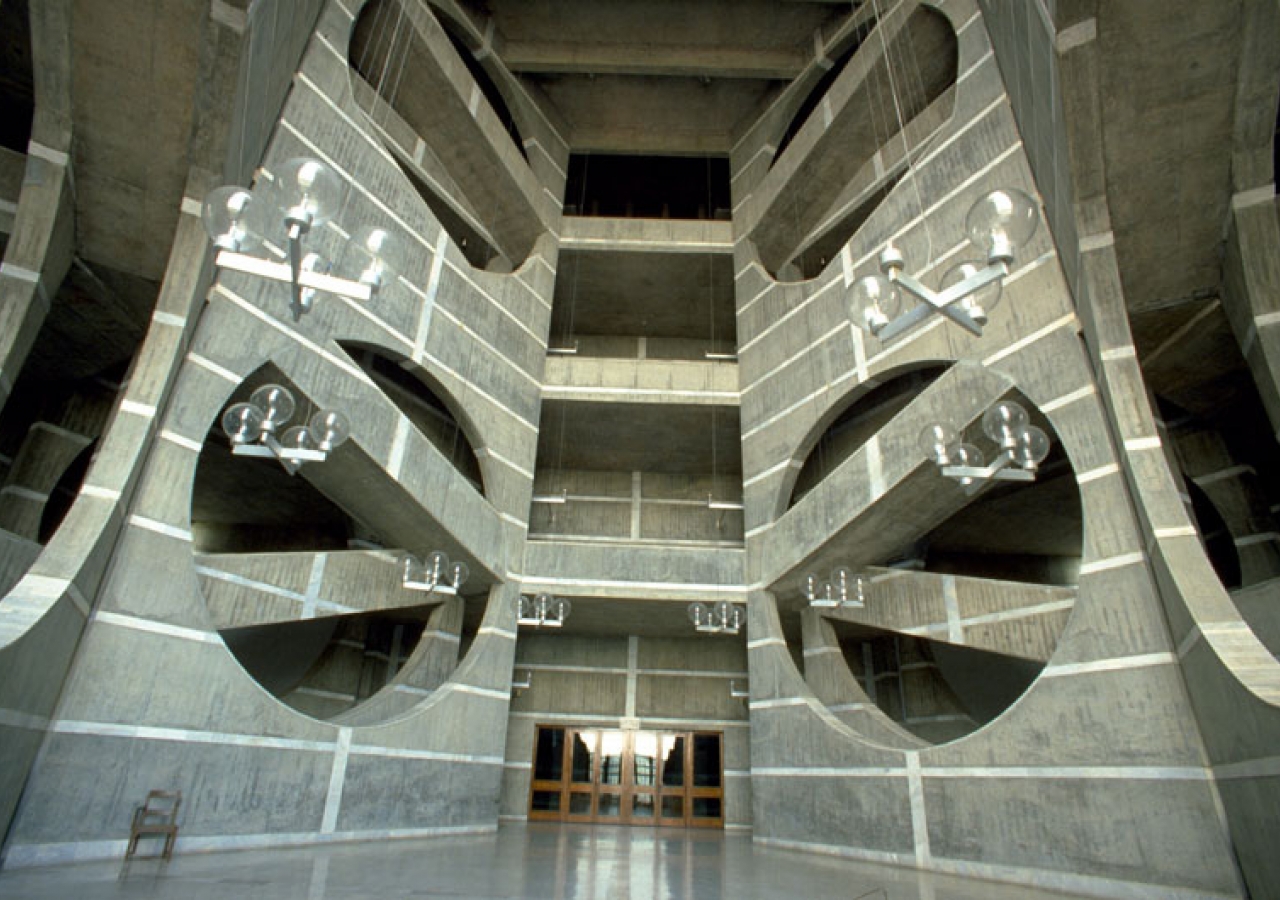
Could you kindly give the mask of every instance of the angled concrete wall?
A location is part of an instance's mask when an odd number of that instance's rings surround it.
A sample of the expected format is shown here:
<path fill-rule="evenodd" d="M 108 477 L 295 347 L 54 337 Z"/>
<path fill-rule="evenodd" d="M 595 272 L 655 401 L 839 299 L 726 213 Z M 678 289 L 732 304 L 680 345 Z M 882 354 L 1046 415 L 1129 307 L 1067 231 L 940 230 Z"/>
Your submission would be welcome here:
<path fill-rule="evenodd" d="M 1072 294 L 1050 230 L 1043 228 L 1013 264 L 1003 301 L 980 339 L 937 319 L 886 345 L 855 328 L 843 300 L 852 278 L 874 271 L 878 248 L 891 236 L 907 253 L 908 269 L 931 284 L 947 258 L 964 259 L 962 219 L 979 192 L 1007 184 L 1047 198 L 1052 192 L 1031 174 L 1032 139 L 1020 133 L 983 20 L 975 2 L 936 3 L 957 30 L 960 63 L 954 115 L 842 252 L 817 278 L 795 285 L 773 285 L 740 233 L 736 255 L 749 581 L 777 589 L 751 597 L 750 633 L 754 829 L 759 842 L 1112 896 L 1236 895 L 1237 880 L 1213 782 L 1121 469 L 1097 373 L 1098 360 L 1086 354 Z M 838 540 L 841 522 L 916 517 L 923 531 L 936 505 L 921 490 L 892 503 L 901 466 L 923 458 L 913 439 L 938 412 L 930 403 L 913 404 L 839 469 L 842 487 L 798 529 L 786 520 L 821 499 L 821 486 L 782 517 L 792 471 L 847 397 L 892 371 L 938 360 L 957 360 L 1004 379 L 1046 415 L 1065 450 L 1080 489 L 1085 524 L 1078 596 L 1042 674 L 1011 708 L 979 731 L 948 744 L 917 748 L 886 738 L 886 723 L 870 728 L 842 721 L 813 694 L 796 669 L 784 621 L 800 604 L 797 581 L 807 564 L 836 548 L 851 565 L 863 565 L 859 542 Z M 953 379 L 945 407 L 967 403 L 973 388 Z M 757 153 L 759 143 L 735 149 L 735 172 Z M 755 188 L 750 178 L 735 181 L 735 206 Z M 860 498 L 863 514 L 840 503 L 838 496 Z M 935 482 L 935 495 L 957 490 Z"/>

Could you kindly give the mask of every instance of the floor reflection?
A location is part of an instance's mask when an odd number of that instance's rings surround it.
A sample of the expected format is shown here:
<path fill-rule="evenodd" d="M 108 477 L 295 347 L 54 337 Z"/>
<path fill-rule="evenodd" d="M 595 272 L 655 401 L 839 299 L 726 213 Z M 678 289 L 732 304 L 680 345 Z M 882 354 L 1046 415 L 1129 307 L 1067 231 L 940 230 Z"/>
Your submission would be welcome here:
<path fill-rule="evenodd" d="M 136 860 L 125 869 L 119 861 L 0 872 L 0 896 L 10 900 L 149 898 L 153 900 L 222 900 L 237 896 L 266 900 L 328 900 L 434 898 L 481 900 L 781 900 L 837 897 L 845 900 L 1045 900 L 1067 895 L 803 853 L 754 847 L 749 836 L 718 831 L 539 823 L 503 825 L 496 835 L 392 841 L 228 853 L 182 854 L 181 841 L 173 861 Z"/>

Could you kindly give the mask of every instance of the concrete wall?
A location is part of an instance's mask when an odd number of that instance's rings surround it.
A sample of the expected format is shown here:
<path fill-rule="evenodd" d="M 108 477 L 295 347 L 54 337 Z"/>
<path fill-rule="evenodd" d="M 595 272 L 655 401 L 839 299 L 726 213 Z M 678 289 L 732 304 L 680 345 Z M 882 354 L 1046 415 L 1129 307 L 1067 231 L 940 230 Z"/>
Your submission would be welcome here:
<path fill-rule="evenodd" d="M 264 159 L 266 169 L 305 152 L 332 160 L 351 185 L 344 222 L 349 230 L 359 218 L 385 221 L 415 246 L 412 266 L 371 315 L 335 300 L 296 330 L 282 325 L 279 294 L 245 279 L 222 277 L 202 311 L 204 284 L 199 278 L 208 242 L 191 216 L 185 217 L 150 342 L 167 335 L 178 352 L 142 354 L 127 397 L 115 420 L 131 429 L 129 446 L 145 450 L 109 487 L 91 472 L 85 492 L 108 509 L 139 483 L 57 712 L 50 715 L 61 681 L 6 647 L 16 678 L 5 677 L 5 691 L 42 708 L 48 722 L 42 759 L 31 776 L 5 851 L 8 865 L 114 854 L 122 849 L 131 807 L 152 786 L 184 790 L 183 840 L 190 849 L 493 828 L 496 817 L 515 617 L 510 589 L 493 581 L 523 531 L 533 463 L 527 437 L 536 431 L 537 395 L 554 250 L 543 252 L 510 277 L 474 274 L 417 196 L 400 189 L 403 177 L 365 126 L 352 97 L 344 48 L 352 23 L 342 4 L 330 3 L 307 47 L 290 93 Z M 467 656 L 448 681 L 404 710 L 385 709 L 376 723 L 326 724 L 296 713 L 269 695 L 238 664 L 213 627 L 191 546 L 189 495 L 203 440 L 239 381 L 270 360 L 312 401 L 351 409 L 356 436 L 332 464 L 372 479 L 350 503 L 375 504 L 388 497 L 415 497 L 388 526 L 411 531 L 423 503 L 450 519 L 448 547 L 475 561 L 471 600 L 480 624 Z M 478 425 L 490 506 L 351 361 L 329 348 L 334 337 L 382 347 L 427 369 Z M 60 625 L 55 604 L 22 629 L 16 646 L 58 661 L 37 638 Z M 13 700 L 13 719 L 38 741 L 46 721 Z M 5 762 L 15 799 L 26 764 Z M 79 521 L 75 509 L 49 549 L 70 538 Z M 313 234 L 315 246 L 333 246 L 336 235 Z M 292 73 L 291 61 L 269 53 L 272 64 Z M 110 430 L 103 458 L 118 459 Z M 323 489 L 340 490 L 321 474 L 311 476 Z M 110 542 L 93 561 L 101 573 Z"/>
<path fill-rule="evenodd" d="M 961 258 L 962 219 L 978 192 L 999 185 L 1019 186 L 1047 202 L 1062 195 L 1033 164 L 1040 138 L 1020 125 L 976 3 L 938 3 L 958 32 L 959 74 L 953 117 L 837 258 L 817 278 L 795 285 L 772 285 L 739 231 L 736 252 L 748 581 L 776 588 L 752 595 L 750 625 L 754 825 L 757 842 L 1116 896 L 1169 896 L 1179 891 L 1232 895 L 1238 887 L 1227 836 L 1216 814 L 1217 796 L 1127 490 L 1100 386 L 1098 359 L 1086 354 L 1069 281 L 1076 260 L 1059 260 L 1062 233 L 1044 228 L 1020 254 L 1005 285 L 1004 302 L 979 340 L 936 319 L 899 340 L 883 345 L 851 324 L 842 289 L 873 268 L 880 245 L 891 236 L 906 251 L 909 270 L 931 281 L 942 257 Z M 832 714 L 801 679 L 787 644 L 800 570 L 838 550 L 858 566 L 864 540 L 897 515 L 922 524 L 950 514 L 944 490 L 923 479 L 913 437 L 943 408 L 965 419 L 981 392 L 1003 393 L 1011 384 L 1047 416 L 1066 451 L 1079 486 L 1085 522 L 1079 596 L 1042 674 L 1013 706 L 979 732 L 948 744 L 899 750 L 883 737 L 885 725 L 853 727 Z M 789 471 L 849 395 L 903 367 L 938 360 L 962 360 L 976 374 L 941 378 L 826 480 L 840 489 L 815 489 L 784 515 Z M 735 207 L 765 180 L 744 174 L 768 136 L 754 134 L 734 152 Z M 845 114 L 833 107 L 812 130 Z M 929 208 L 922 226 L 918 195 Z"/>
<path fill-rule="evenodd" d="M 730 681 L 742 686 L 747 678 L 745 644 L 741 638 L 562 635 L 524 633 L 520 638 L 515 663 L 516 674 L 531 673 L 531 687 L 513 699 L 505 753 L 502 807 L 503 818 L 519 820 L 527 817 L 536 725 L 668 731 L 720 731 L 723 735 L 725 829 L 749 829 L 751 821 L 751 785 L 747 711 L 744 701 L 730 696 Z"/>

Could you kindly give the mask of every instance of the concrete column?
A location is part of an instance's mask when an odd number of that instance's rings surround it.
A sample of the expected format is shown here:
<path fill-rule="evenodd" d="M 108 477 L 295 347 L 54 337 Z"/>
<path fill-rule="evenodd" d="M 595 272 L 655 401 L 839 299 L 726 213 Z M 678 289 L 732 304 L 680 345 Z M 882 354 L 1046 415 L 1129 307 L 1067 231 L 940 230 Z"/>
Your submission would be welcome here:
<path fill-rule="evenodd" d="M 1280 229 L 1273 187 L 1269 186 L 1240 193 L 1233 197 L 1223 270 L 1223 307 L 1248 364 L 1273 430 L 1280 434 L 1280 282 Z"/>
<path fill-rule="evenodd" d="M 47 422 L 37 422 L 30 428 L 0 491 L 0 530 L 8 531 L 33 541 L 38 541 L 41 520 L 50 495 L 65 471 L 91 442 L 91 438 Z"/>

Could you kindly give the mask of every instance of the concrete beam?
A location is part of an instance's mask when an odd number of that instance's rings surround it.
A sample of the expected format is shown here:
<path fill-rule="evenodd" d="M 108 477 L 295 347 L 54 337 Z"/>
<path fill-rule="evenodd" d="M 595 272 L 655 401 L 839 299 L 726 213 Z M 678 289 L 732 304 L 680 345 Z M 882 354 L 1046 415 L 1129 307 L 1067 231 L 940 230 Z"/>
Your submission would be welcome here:
<path fill-rule="evenodd" d="M 790 80 L 802 71 L 811 57 L 800 49 L 779 48 L 689 47 L 659 47 L 648 45 L 525 42 L 508 40 L 504 43 L 501 58 L 513 72 L 545 74 L 610 74 Z"/>

